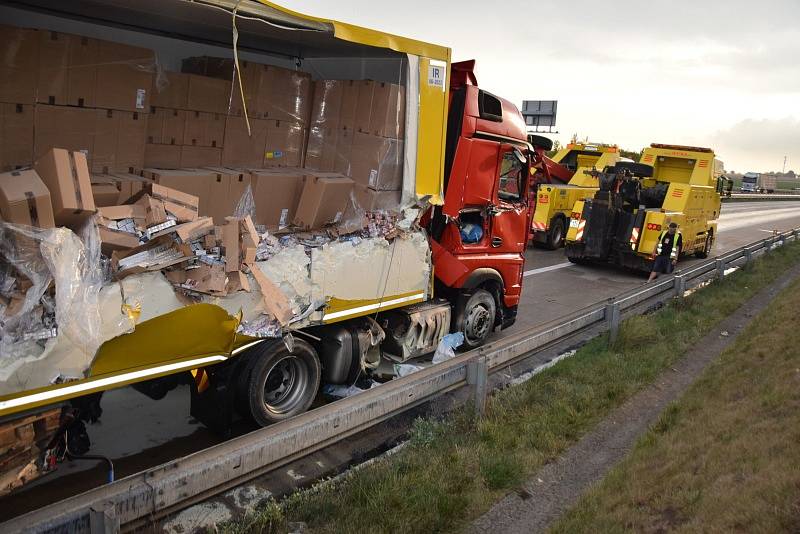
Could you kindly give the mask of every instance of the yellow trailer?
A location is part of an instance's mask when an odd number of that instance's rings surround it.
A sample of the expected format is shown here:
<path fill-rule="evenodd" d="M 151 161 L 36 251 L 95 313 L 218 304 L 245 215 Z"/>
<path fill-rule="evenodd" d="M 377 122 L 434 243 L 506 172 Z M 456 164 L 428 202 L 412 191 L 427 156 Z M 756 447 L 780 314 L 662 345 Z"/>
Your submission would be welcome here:
<path fill-rule="evenodd" d="M 128 43 L 152 49 L 180 66 L 180 55 L 214 53 L 235 57 L 231 45 L 234 28 L 238 37 L 238 56 L 265 63 L 291 64 L 334 79 L 384 76 L 405 84 L 407 121 L 404 136 L 403 198 L 441 206 L 444 201 L 445 144 L 451 53 L 449 48 L 338 21 L 304 15 L 267 1 L 238 3 L 221 0 L 198 2 L 165 1 L 159 4 L 160 14 L 147 12 L 151 3 L 123 8 L 109 3 L 98 10 L 81 1 L 49 13 L 46 8 L 9 8 L 4 23 L 73 32 L 72 20 L 80 20 L 80 30 L 91 37 L 106 38 L 122 23 L 129 31 L 121 32 Z M 78 340 L 65 340 L 33 358 L 13 360 L 0 370 L 0 422 L 58 402 L 225 362 L 260 341 L 236 332 L 242 318 L 232 307 L 213 302 L 176 307 L 162 307 L 161 295 L 173 292 L 169 285 L 141 293 L 137 303 L 130 304 L 124 301 L 127 280 L 116 282 L 100 296 L 109 295 L 99 329 L 106 336 L 96 352 L 80 351 Z M 327 324 L 426 301 L 432 298 L 432 267 L 429 252 L 423 250 L 420 257 L 427 264 L 428 276 L 409 285 L 402 282 L 382 286 L 380 292 L 370 296 L 360 290 L 355 298 L 331 286 L 319 296 L 326 305 L 297 324 Z M 134 24 L 129 19 L 131 13 L 142 15 Z M 182 49 L 173 48 L 178 33 Z M 385 267 L 394 274 L 399 264 Z M 241 98 L 235 86 L 231 98 Z"/>
<path fill-rule="evenodd" d="M 562 246 L 572 208 L 576 201 L 593 196 L 599 187 L 595 171 L 615 164 L 620 159 L 618 147 L 614 145 L 572 142 L 562 149 L 551 159 L 574 173 L 568 184 L 541 184 L 538 189 L 532 221 L 532 239 L 535 244 L 540 244 L 551 250 Z"/>
<path fill-rule="evenodd" d="M 574 206 L 566 239 L 566 254 L 572 262 L 603 261 L 643 270 L 650 270 L 654 253 L 660 233 L 672 222 L 676 222 L 683 237 L 683 247 L 680 253 L 705 257 L 710 253 L 717 231 L 717 224 L 726 182 L 723 176 L 723 163 L 715 158 L 713 149 L 678 145 L 653 144 L 643 151 L 640 163 L 652 167 L 652 176 L 639 175 L 632 178 L 639 181 L 641 186 L 638 202 L 625 204 L 616 191 L 614 176 L 601 177 L 601 182 L 608 184 L 590 199 L 580 200 Z"/>

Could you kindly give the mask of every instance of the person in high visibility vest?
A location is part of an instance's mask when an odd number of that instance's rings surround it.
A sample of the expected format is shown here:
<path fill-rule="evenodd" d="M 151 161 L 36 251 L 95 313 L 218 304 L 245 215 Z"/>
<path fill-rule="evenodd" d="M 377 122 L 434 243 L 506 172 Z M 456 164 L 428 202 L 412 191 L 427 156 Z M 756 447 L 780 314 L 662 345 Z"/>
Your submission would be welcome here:
<path fill-rule="evenodd" d="M 673 222 L 669 224 L 668 229 L 661 232 L 656 246 L 653 252 L 655 259 L 651 273 L 648 282 L 653 280 L 658 277 L 659 273 L 670 274 L 673 270 L 677 263 L 682 245 L 682 236 L 676 223 Z"/>

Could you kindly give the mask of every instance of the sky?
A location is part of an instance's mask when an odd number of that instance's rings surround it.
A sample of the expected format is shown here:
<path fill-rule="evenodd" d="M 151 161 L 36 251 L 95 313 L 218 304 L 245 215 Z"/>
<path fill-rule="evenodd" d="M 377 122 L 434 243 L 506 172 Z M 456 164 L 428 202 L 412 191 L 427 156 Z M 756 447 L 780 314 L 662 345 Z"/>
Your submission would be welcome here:
<path fill-rule="evenodd" d="M 313 15 L 331 18 L 451 47 L 454 61 L 475 58 L 478 85 L 521 106 L 521 100 L 558 100 L 557 135 L 551 136 L 564 143 L 574 135 L 596 142 L 616 143 L 624 149 L 637 150 L 653 142 L 712 147 L 729 171 L 781 171 L 786 156 L 786 169 L 800 173 L 800 0 L 662 0 L 560 1 L 552 0 L 457 1 L 405 0 L 400 1 L 352 0 L 276 0 L 286 7 Z"/>

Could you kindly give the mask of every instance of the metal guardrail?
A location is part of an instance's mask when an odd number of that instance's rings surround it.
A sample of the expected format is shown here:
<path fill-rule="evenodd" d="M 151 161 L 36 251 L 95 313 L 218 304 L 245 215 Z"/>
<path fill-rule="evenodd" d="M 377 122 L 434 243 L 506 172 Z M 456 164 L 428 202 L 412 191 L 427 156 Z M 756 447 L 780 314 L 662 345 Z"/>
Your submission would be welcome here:
<path fill-rule="evenodd" d="M 613 299 L 592 305 L 554 322 L 527 330 L 362 393 L 315 409 L 285 422 L 278 423 L 50 505 L 0 524 L 1 532 L 112 532 L 156 518 L 223 491 L 308 454 L 454 389 L 472 385 L 479 410 L 483 405 L 487 388 L 487 375 L 524 358 L 539 350 L 593 328 L 610 331 L 610 339 L 615 338 L 624 315 L 637 311 L 644 305 L 662 302 L 713 279 L 724 276 L 726 269 L 748 262 L 754 257 L 788 241 L 797 241 L 800 236 L 799 228 L 750 244 L 676 273 L 671 277 L 625 292 Z"/>

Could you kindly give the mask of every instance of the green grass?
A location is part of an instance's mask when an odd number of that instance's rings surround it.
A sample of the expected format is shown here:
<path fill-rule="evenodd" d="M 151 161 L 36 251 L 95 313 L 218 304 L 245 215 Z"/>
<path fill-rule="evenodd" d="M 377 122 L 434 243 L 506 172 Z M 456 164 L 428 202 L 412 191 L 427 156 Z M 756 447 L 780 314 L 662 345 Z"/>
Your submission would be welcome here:
<path fill-rule="evenodd" d="M 662 413 L 658 422 L 638 442 L 633 452 L 554 526 L 553 532 L 654 532 L 662 529 L 690 532 L 800 532 L 800 332 L 796 320 L 800 302 L 800 282 L 796 282 L 748 327 L 730 348 L 708 367 L 702 376 L 678 402 L 672 404 Z"/>
<path fill-rule="evenodd" d="M 575 354 L 525 383 L 499 392 L 490 398 L 484 419 L 475 419 L 469 409 L 458 410 L 442 421 L 419 420 L 412 430 L 409 445 L 397 454 L 375 463 L 317 491 L 295 493 L 278 506 L 220 527 L 223 532 L 284 532 L 290 522 L 305 522 L 313 532 L 395 533 L 430 532 L 451 532 L 460 530 L 509 491 L 517 487 L 546 462 L 553 459 L 628 398 L 647 385 L 716 324 L 800 259 L 800 245 L 786 246 L 681 301 L 674 301 L 657 313 L 629 319 L 623 323 L 616 344 L 608 349 L 606 335 L 592 340 Z M 672 423 L 667 417 L 662 424 L 667 431 Z"/>

